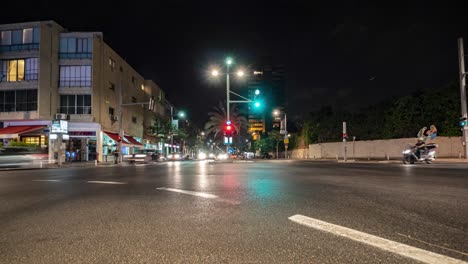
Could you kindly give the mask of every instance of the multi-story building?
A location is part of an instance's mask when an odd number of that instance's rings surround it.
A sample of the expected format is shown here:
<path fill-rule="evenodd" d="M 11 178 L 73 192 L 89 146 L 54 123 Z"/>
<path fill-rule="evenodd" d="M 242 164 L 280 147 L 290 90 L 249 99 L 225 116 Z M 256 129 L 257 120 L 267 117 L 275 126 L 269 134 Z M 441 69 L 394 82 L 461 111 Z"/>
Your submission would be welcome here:
<path fill-rule="evenodd" d="M 122 154 L 132 153 L 135 148 L 157 147 L 156 140 L 148 130 L 155 113 L 164 116 L 164 91 L 153 82 L 145 79 L 103 41 L 103 34 L 99 32 L 69 32 L 53 21 L 35 22 L 0 25 L 0 119 L 4 128 L 0 129 L 0 138 L 5 145 L 13 141 L 19 141 L 36 144 L 48 148 L 51 159 L 57 149 L 56 142 L 49 137 L 51 121 L 57 118 L 68 119 L 68 138 L 65 148 L 69 160 L 104 160 L 116 147 L 119 136 L 119 124 L 124 132 Z M 152 112 L 147 110 L 148 106 L 136 103 L 149 102 L 151 97 L 155 97 L 155 106 Z M 122 105 L 122 115 L 120 120 L 120 96 Z"/>
<path fill-rule="evenodd" d="M 257 66 L 252 77 L 248 83 L 248 94 L 250 99 L 255 98 L 255 91 L 259 89 L 263 103 L 261 111 L 253 107 L 250 106 L 248 118 L 250 125 L 250 131 L 255 141 L 263 133 L 267 132 L 275 128 L 280 128 L 281 118 L 284 114 L 286 107 L 286 98 L 285 89 L 286 83 L 284 67 L 280 65 L 274 66 L 266 63 L 262 66 Z M 277 117 L 272 114 L 274 110 L 281 111 Z"/>

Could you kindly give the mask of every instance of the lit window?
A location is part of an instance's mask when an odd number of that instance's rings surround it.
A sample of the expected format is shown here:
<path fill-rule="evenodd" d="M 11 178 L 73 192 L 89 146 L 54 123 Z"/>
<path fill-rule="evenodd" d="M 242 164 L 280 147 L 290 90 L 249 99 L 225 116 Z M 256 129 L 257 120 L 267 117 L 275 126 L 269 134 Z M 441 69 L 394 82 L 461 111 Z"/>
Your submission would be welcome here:
<path fill-rule="evenodd" d="M 26 58 L 25 71 L 25 79 L 28 80 L 38 80 L 38 58 L 28 58 L 27 60 Z"/>
<path fill-rule="evenodd" d="M 28 29 L 23 29 L 23 44 L 28 44 L 33 42 L 33 28 L 26 28 Z"/>
<path fill-rule="evenodd" d="M 39 146 L 40 142 L 40 137 L 22 137 L 22 140 L 24 143 L 31 144 Z"/>
<path fill-rule="evenodd" d="M 11 82 L 18 81 L 23 81 L 25 78 L 25 61 L 23 60 L 10 60 L 8 61 L 7 72 L 7 81 Z"/>
<path fill-rule="evenodd" d="M 109 57 L 109 66 L 110 66 L 112 71 L 115 71 L 116 64 L 114 59 L 113 61 L 113 59 Z"/>
<path fill-rule="evenodd" d="M 59 87 L 91 87 L 92 83 L 92 70 L 91 66 L 60 66 L 60 70 Z"/>
<path fill-rule="evenodd" d="M 145 88 L 143 84 L 141 86 L 141 90 L 143 90 L 144 92 Z"/>

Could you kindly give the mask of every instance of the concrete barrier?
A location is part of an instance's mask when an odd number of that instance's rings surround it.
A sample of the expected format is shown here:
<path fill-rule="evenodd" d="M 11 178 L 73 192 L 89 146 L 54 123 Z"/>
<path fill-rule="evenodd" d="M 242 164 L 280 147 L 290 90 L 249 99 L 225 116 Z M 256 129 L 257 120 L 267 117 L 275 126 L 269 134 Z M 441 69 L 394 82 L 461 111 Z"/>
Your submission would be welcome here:
<path fill-rule="evenodd" d="M 348 159 L 380 159 L 378 160 L 401 158 L 402 154 L 401 153 L 407 144 L 415 144 L 417 138 L 402 138 L 400 139 L 378 140 L 347 142 L 347 155 Z M 295 149 L 291 151 L 291 158 L 298 159 L 343 159 L 344 151 L 343 142 L 334 142 L 330 143 L 311 144 L 308 149 Z M 426 143 L 436 143 L 440 146 L 437 150 L 437 157 L 450 158 L 458 158 L 463 156 L 463 147 L 461 141 L 461 137 L 436 137 L 433 141 L 430 140 Z"/>

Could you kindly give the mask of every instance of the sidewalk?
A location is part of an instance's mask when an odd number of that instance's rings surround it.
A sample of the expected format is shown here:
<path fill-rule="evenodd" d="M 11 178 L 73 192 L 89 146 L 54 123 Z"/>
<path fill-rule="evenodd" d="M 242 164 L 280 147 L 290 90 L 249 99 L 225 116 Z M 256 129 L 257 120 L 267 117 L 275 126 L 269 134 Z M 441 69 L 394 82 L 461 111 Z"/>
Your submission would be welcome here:
<path fill-rule="evenodd" d="M 349 159 L 345 162 L 342 158 L 338 160 L 334 159 L 293 159 L 291 160 L 302 161 L 307 161 L 328 162 L 349 163 L 403 163 L 401 159 L 370 159 L 372 160 L 364 159 L 360 159 L 352 160 L 354 159 Z M 434 164 L 453 163 L 467 163 L 468 165 L 468 159 L 458 158 L 436 158 L 433 162 Z"/>

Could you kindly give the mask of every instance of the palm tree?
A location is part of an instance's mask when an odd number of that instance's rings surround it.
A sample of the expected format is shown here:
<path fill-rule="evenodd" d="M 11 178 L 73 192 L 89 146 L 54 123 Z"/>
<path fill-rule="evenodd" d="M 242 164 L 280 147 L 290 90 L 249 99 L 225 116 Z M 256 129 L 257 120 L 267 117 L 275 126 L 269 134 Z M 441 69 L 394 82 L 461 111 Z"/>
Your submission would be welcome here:
<path fill-rule="evenodd" d="M 207 134 L 213 133 L 215 138 L 223 129 L 224 125 L 226 121 L 226 111 L 223 102 L 220 100 L 218 106 L 214 107 L 214 111 L 208 112 L 209 120 L 206 122 L 204 127 Z M 240 110 L 236 105 L 232 105 L 230 115 L 231 124 L 234 128 L 234 132 L 239 135 L 243 130 L 248 130 L 249 124 L 247 120 Z"/>

